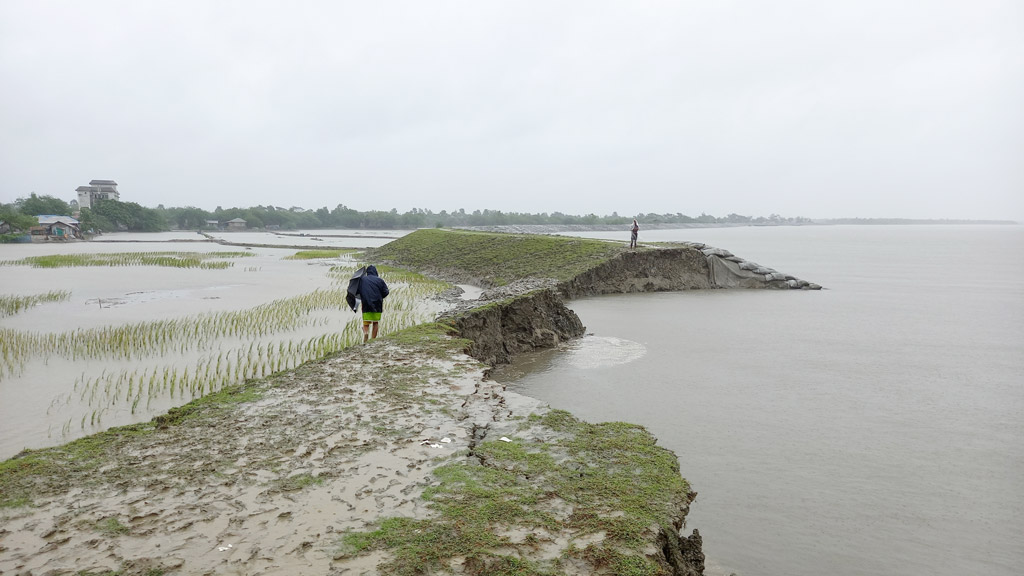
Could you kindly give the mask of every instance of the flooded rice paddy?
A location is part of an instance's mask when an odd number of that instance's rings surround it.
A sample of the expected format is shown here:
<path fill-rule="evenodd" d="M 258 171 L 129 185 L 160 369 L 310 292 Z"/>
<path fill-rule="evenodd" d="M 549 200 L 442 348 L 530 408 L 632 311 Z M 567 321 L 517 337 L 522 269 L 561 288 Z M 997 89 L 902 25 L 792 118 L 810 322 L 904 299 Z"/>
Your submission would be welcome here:
<path fill-rule="evenodd" d="M 181 242 L 193 233 L 144 234 L 103 236 L 105 242 L 0 245 L 0 303 L 10 303 L 0 315 L 0 458 L 8 458 L 21 450 L 58 444 L 114 426 L 142 421 L 223 387 L 290 368 L 361 341 L 360 317 L 344 306 L 344 289 L 357 263 L 349 252 L 330 259 L 295 260 L 296 248 L 242 248 L 207 242 Z M 382 275 L 392 288 L 381 324 L 382 335 L 434 318 L 441 306 L 428 298 L 445 286 L 417 276 L 383 268 Z M 165 259 L 196 258 L 215 267 L 185 267 L 140 256 L 156 254 Z M 268 245 L 272 234 L 226 233 L 236 244 L 243 234 L 254 244 Z M 59 257 L 55 267 L 35 267 L 30 259 Z M 102 256 L 107 260 L 103 265 L 75 265 Z M 385 239 L 364 238 L 363 246 Z M 336 238 L 350 244 L 359 238 Z"/>
<path fill-rule="evenodd" d="M 115 244 L 147 242 L 208 243 L 211 239 L 227 244 L 314 248 L 367 248 L 381 246 L 410 232 L 406 230 L 297 230 L 261 232 L 257 231 L 239 231 L 207 230 L 202 232 L 192 231 L 173 231 L 154 233 L 132 233 L 128 232 L 108 234 L 96 238 L 91 243 Z"/>

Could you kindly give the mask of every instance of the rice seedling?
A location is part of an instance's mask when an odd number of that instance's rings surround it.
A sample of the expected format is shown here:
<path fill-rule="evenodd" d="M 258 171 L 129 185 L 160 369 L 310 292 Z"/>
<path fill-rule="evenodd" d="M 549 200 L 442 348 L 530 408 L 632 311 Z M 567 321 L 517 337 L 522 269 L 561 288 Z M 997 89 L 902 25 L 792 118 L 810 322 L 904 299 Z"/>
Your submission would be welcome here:
<path fill-rule="evenodd" d="M 43 333 L 0 328 L 0 380 L 43 369 L 50 362 L 83 363 L 88 367 L 76 373 L 67 393 L 54 404 L 59 409 L 81 411 L 80 430 L 98 430 L 108 412 L 137 416 L 183 403 L 249 379 L 269 376 L 362 342 L 360 315 L 351 313 L 345 302 L 345 286 L 341 285 L 271 302 L 245 310 L 216 312 L 163 320 Z M 382 267 L 382 276 L 391 285 L 380 336 L 434 319 L 435 311 L 423 304 L 426 298 L 444 289 L 446 285 L 414 274 Z M 347 280 L 353 269 L 334 267 L 330 276 Z M 72 419 L 68 419 L 61 434 L 70 435 Z"/>
<path fill-rule="evenodd" d="M 335 249 L 331 250 L 305 250 L 299 251 L 292 255 L 283 258 L 286 260 L 298 260 L 321 259 L 332 259 L 341 257 L 343 255 L 351 254 L 358 251 L 355 249 Z"/>
<path fill-rule="evenodd" d="M 0 266 L 28 266 L 36 268 L 52 268 L 94 266 L 159 266 L 179 268 L 224 269 L 234 265 L 230 262 L 222 261 L 208 261 L 253 256 L 249 252 L 129 252 L 127 253 L 92 254 L 62 254 L 39 256 L 32 256 L 19 260 L 0 261 Z"/>
<path fill-rule="evenodd" d="M 69 300 L 71 296 L 71 292 L 66 290 L 54 290 L 46 293 L 28 296 L 0 296 L 0 317 L 12 316 L 32 307 L 47 302 L 56 302 Z"/>

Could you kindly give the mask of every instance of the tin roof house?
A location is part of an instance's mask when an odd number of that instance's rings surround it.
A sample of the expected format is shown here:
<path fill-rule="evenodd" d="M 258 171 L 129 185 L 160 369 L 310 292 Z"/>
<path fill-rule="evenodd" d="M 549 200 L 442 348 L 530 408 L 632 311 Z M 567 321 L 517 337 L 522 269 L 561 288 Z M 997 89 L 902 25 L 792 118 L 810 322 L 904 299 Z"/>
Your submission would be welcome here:
<path fill-rule="evenodd" d="M 82 238 L 79 221 L 68 216 L 50 215 L 41 215 L 37 217 L 40 224 L 30 229 L 31 234 L 35 236 L 45 236 L 48 238 L 65 239 Z"/>

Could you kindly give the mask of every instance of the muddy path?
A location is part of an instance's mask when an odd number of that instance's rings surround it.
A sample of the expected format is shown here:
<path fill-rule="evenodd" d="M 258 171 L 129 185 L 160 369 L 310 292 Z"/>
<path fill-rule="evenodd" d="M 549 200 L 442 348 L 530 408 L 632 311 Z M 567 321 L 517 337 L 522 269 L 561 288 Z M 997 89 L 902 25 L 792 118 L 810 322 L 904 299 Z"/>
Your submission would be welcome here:
<path fill-rule="evenodd" d="M 466 356 L 431 357 L 382 340 L 250 385 L 226 400 L 178 409 L 148 426 L 131 427 L 105 449 L 97 466 L 56 466 L 49 477 L 4 487 L 9 493 L 23 489 L 33 505 L 0 509 L 0 574 L 53 574 L 112 571 L 197 574 L 294 574 L 300 566 L 305 573 L 373 573 L 377 558 L 337 559 L 341 531 L 363 528 L 384 516 L 420 517 L 426 514 L 420 495 L 437 463 L 466 448 L 474 422 L 463 406 L 482 381 L 484 366 Z M 72 450 L 70 458 L 87 458 Z"/>

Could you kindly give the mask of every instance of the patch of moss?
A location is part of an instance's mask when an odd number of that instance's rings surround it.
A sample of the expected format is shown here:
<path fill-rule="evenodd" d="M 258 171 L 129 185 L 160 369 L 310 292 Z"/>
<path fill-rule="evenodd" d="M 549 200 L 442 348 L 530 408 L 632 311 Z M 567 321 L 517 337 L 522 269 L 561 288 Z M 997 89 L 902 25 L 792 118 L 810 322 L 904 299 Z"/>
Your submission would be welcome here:
<path fill-rule="evenodd" d="M 624 251 L 624 246 L 598 240 L 569 237 L 519 234 L 490 233 L 433 229 L 421 229 L 369 252 L 372 257 L 416 269 L 450 268 L 479 278 L 495 286 L 504 285 L 525 278 L 553 278 L 561 281 L 568 280 Z"/>
<path fill-rule="evenodd" d="M 477 445 L 471 459 L 441 466 L 434 473 L 439 482 L 422 494 L 436 514 L 431 520 L 387 519 L 374 532 L 345 534 L 342 542 L 346 553 L 356 555 L 371 549 L 389 549 L 395 559 L 378 567 L 385 574 L 421 574 L 440 569 L 457 557 L 465 558 L 464 567 L 469 573 L 558 574 L 556 563 L 540 565 L 496 552 L 535 546 L 538 542 L 511 543 L 502 530 L 510 526 L 580 536 L 604 532 L 604 541 L 570 553 L 598 567 L 608 567 L 612 573 L 640 576 L 657 573 L 659 567 L 641 553 L 650 540 L 651 530 L 659 527 L 671 529 L 672 503 L 684 500 L 690 488 L 680 475 L 675 455 L 655 445 L 655 439 L 640 426 L 622 423 L 588 424 L 563 411 L 552 411 L 523 422 L 523 430 L 549 430 L 541 436 L 555 438 L 546 443 L 489 441 Z M 571 513 L 558 515 L 551 511 L 563 505 L 571 506 Z"/>

